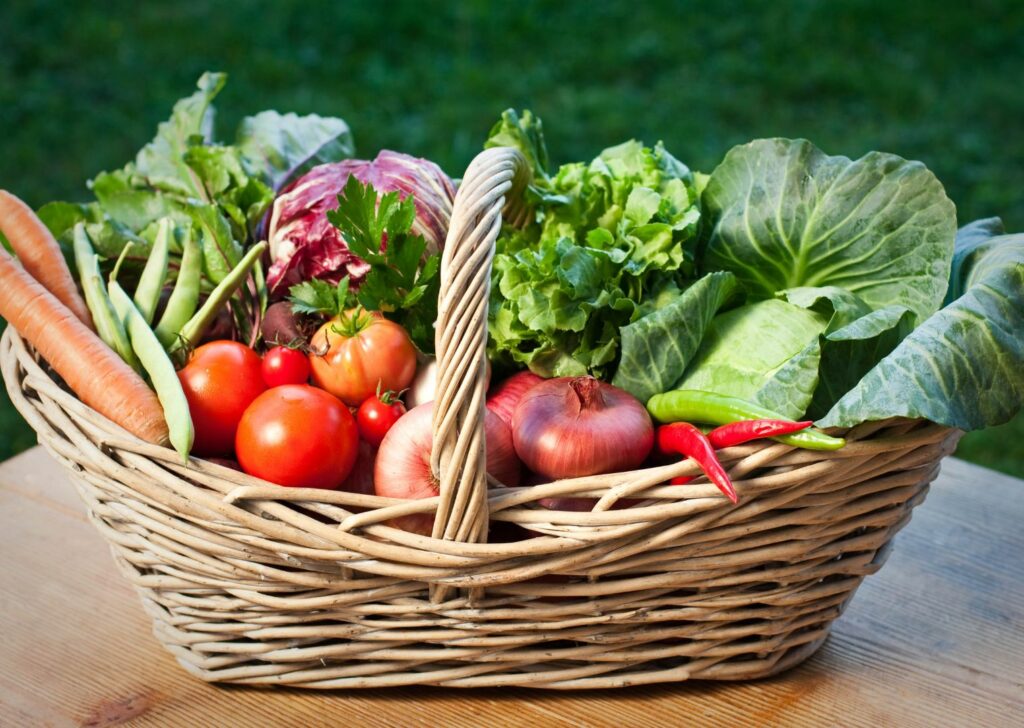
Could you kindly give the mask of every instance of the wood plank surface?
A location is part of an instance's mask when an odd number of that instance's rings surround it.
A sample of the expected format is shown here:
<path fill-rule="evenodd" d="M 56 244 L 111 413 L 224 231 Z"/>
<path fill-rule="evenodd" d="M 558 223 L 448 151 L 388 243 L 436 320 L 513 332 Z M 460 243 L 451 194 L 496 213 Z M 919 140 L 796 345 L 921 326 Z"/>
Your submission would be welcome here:
<path fill-rule="evenodd" d="M 626 726 L 679 725 L 898 726 L 1024 726 L 1024 482 L 955 460 L 947 461 L 927 500 L 900 536 L 886 568 L 865 582 L 821 651 L 803 666 L 771 679 L 750 683 L 686 683 L 611 691 L 556 693 L 522 689 L 457 690 L 430 688 L 330 692 L 209 686 L 188 676 L 156 641 L 133 590 L 116 571 L 105 544 L 86 519 L 83 506 L 61 470 L 39 447 L 0 466 L 0 726 L 232 726 L 380 725 L 385 726 L 507 725 Z"/>

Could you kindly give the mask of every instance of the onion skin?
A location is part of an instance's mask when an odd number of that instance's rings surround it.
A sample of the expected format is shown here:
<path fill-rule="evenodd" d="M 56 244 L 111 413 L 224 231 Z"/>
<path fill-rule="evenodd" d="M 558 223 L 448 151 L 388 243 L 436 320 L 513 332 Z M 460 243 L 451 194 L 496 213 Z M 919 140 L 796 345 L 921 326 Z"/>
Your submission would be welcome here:
<path fill-rule="evenodd" d="M 404 396 L 405 402 L 408 408 L 412 409 L 422 404 L 431 402 L 435 399 L 438 373 L 438 365 L 436 359 L 432 357 L 421 358 L 418 369 L 412 383 Z M 490 363 L 486 362 L 486 377 L 488 384 L 491 376 Z"/>
<path fill-rule="evenodd" d="M 500 417 L 511 428 L 515 408 L 526 393 L 536 385 L 546 380 L 530 371 L 522 371 L 512 375 L 493 388 L 486 402 L 486 407 Z"/>
<path fill-rule="evenodd" d="M 654 427 L 645 407 L 629 393 L 590 377 L 549 379 L 533 387 L 523 396 L 513 415 L 512 431 L 516 454 L 530 470 L 547 478 L 558 479 L 632 470 L 642 465 L 654 445 Z"/>
<path fill-rule="evenodd" d="M 407 407 L 411 409 L 434 400 L 436 391 L 437 367 L 436 359 L 431 357 L 419 363 L 417 371 L 412 383 L 404 396 Z"/>
<path fill-rule="evenodd" d="M 412 409 L 398 420 L 387 433 L 379 448 L 374 470 L 374 490 L 378 496 L 406 499 L 416 499 L 433 497 L 439 495 L 439 484 L 431 473 L 430 459 L 433 442 L 432 425 L 433 402 L 428 402 Z M 488 411 L 485 420 L 487 461 L 487 472 L 506 486 L 516 486 L 520 483 L 521 467 L 515 452 L 510 431 L 500 418 Z M 388 525 L 418 534 L 429 536 L 432 532 L 434 518 L 432 514 L 416 514 L 393 519 Z"/>

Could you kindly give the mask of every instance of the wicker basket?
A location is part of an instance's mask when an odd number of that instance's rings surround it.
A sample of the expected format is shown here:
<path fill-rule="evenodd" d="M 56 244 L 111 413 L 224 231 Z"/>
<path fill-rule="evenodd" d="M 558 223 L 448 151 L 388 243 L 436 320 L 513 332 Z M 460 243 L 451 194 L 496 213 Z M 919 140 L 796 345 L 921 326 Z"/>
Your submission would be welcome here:
<path fill-rule="evenodd" d="M 735 680 L 766 676 L 798 664 L 816 650 L 864 577 L 882 567 L 892 537 L 908 520 L 960 433 L 920 420 L 868 423 L 847 432 L 848 446 L 834 453 L 800 451 L 781 444 L 751 444 L 721 451 L 742 500 L 734 507 L 711 485 L 664 486 L 672 476 L 698 474 L 690 463 L 512 489 L 487 487 L 482 446 L 488 274 L 506 196 L 519 200 L 525 172 L 518 153 L 492 148 L 474 159 L 459 190 L 444 255 L 438 336 L 439 374 L 433 464 L 442 484 L 440 498 L 408 502 L 342 492 L 281 488 L 201 460 L 184 466 L 173 451 L 141 442 L 84 405 L 59 384 L 11 328 L 0 343 L 0 366 L 12 399 L 52 455 L 66 467 L 122 571 L 137 588 L 159 639 L 189 672 L 207 681 L 331 688 L 427 684 L 460 687 L 514 685 L 561 689 L 610 687 L 691 679 Z M 434 539 L 400 531 L 385 524 L 398 515 L 436 512 Z M 558 495 L 599 499 L 592 512 L 555 512 L 538 507 L 537 500 Z M 614 503 L 626 497 L 642 502 L 617 510 Z"/>

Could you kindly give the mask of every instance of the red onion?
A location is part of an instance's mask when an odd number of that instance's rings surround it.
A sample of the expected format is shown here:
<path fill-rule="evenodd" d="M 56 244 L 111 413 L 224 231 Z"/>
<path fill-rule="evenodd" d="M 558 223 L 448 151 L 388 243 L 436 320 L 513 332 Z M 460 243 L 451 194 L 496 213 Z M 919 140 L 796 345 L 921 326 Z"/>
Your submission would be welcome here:
<path fill-rule="evenodd" d="M 505 423 L 511 427 L 514 410 L 524 395 L 537 384 L 545 380 L 543 378 L 529 371 L 522 371 L 512 375 L 493 388 L 486 402 L 486 407 L 500 417 Z"/>
<path fill-rule="evenodd" d="M 654 433 L 652 422 L 644 406 L 629 393 L 591 377 L 551 379 L 536 385 L 525 394 L 514 412 L 512 428 L 515 449 L 520 458 L 532 471 L 552 479 L 576 477 L 635 469 L 643 463 L 653 447 Z"/>
<path fill-rule="evenodd" d="M 404 397 L 406 405 L 410 409 L 435 399 L 438 374 L 438 365 L 436 359 L 432 357 L 420 357 L 416 375 Z M 486 381 L 490 383 L 491 367 L 489 361 L 485 363 L 486 375 Z"/>
<path fill-rule="evenodd" d="M 397 420 L 383 440 L 378 451 L 374 474 L 374 488 L 377 495 L 392 498 L 415 499 L 432 497 L 439 494 L 439 484 L 432 474 L 430 464 L 432 445 L 432 401 L 414 408 Z M 497 416 L 488 411 L 485 420 L 487 472 L 506 486 L 517 486 L 520 480 L 520 463 L 515 453 L 509 429 Z M 394 519 L 389 525 L 423 535 L 431 535 L 433 524 L 433 514 L 419 514 Z"/>

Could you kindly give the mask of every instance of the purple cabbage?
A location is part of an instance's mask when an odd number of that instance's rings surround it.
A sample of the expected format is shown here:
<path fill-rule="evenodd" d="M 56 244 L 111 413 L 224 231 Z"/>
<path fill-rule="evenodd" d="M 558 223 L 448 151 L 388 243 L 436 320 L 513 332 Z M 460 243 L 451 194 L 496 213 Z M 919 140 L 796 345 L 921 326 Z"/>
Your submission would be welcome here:
<path fill-rule="evenodd" d="M 284 295 L 291 286 L 315 277 L 337 283 L 347 274 L 353 286 L 359 286 L 370 267 L 350 251 L 339 230 L 328 221 L 327 212 L 338 207 L 337 197 L 352 174 L 361 182 L 371 184 L 381 194 L 397 190 L 403 199 L 412 193 L 417 213 L 412 231 L 423 236 L 431 253 L 441 249 L 449 226 L 455 193 L 454 183 L 434 162 L 386 150 L 380 152 L 374 161 L 346 160 L 317 166 L 281 190 L 274 203 L 268 230 L 269 249 L 272 260 L 267 282 L 272 294 Z"/>

